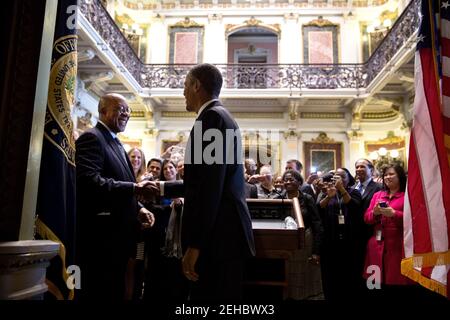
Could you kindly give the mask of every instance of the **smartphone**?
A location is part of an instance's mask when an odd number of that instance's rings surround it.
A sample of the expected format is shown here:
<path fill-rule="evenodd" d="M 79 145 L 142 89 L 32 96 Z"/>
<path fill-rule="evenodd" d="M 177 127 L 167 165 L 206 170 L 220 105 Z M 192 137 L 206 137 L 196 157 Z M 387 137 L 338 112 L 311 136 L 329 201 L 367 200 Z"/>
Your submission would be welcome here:
<path fill-rule="evenodd" d="M 382 208 L 387 208 L 388 206 L 388 204 L 387 203 L 383 201 L 384 202 L 379 202 L 379 206 Z"/>

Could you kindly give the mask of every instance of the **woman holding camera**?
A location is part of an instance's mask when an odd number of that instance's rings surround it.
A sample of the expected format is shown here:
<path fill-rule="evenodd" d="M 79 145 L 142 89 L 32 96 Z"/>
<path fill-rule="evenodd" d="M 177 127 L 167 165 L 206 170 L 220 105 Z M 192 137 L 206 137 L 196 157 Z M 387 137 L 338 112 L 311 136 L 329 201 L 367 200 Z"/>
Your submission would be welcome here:
<path fill-rule="evenodd" d="M 375 281 L 368 281 L 379 287 L 380 283 L 384 284 L 385 288 L 384 293 L 393 294 L 402 288 L 398 287 L 413 283 L 400 273 L 401 260 L 404 255 L 403 248 L 403 217 L 404 195 L 406 184 L 406 175 L 404 170 L 399 164 L 390 164 L 385 169 L 382 176 L 384 189 L 374 194 L 369 207 L 365 213 L 364 218 L 365 222 L 374 226 L 374 233 L 369 240 L 367 245 L 365 265 L 363 275 L 366 279 L 372 275 Z M 377 280 L 377 273 L 380 277 Z"/>
<path fill-rule="evenodd" d="M 362 213 L 360 209 L 361 199 L 360 193 L 352 187 L 355 181 L 347 169 L 343 168 L 338 168 L 333 175 L 329 174 L 322 177 L 323 183 L 322 191 L 317 200 L 324 229 L 324 239 L 321 251 L 322 278 L 325 297 L 329 301 L 346 300 L 353 298 L 358 298 L 357 287 L 358 282 L 361 277 L 361 270 L 357 271 L 356 251 L 358 239 L 355 235 L 358 235 L 356 228 L 361 225 L 358 221 L 362 221 Z"/>

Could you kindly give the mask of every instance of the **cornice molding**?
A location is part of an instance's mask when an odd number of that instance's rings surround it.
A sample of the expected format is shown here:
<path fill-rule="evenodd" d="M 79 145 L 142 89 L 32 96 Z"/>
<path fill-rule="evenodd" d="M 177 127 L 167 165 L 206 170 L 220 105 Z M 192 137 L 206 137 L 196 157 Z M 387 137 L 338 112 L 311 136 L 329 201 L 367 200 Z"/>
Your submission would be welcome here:
<path fill-rule="evenodd" d="M 235 118 L 244 119 L 251 119 L 255 118 L 262 119 L 283 119 L 284 117 L 284 113 L 280 112 L 253 112 L 255 113 L 249 112 L 232 112 L 232 114 Z"/>
<path fill-rule="evenodd" d="M 391 110 L 393 111 L 375 112 L 363 112 L 362 115 L 362 119 L 369 120 L 371 120 L 388 119 L 397 117 L 399 113 L 397 111 Z"/>
<path fill-rule="evenodd" d="M 396 136 L 395 137 L 394 132 L 390 131 L 389 131 L 386 138 L 383 138 L 376 141 L 366 141 L 365 143 L 368 145 L 388 145 L 399 144 L 400 146 L 404 146 L 405 139 L 404 137 Z"/>
<path fill-rule="evenodd" d="M 193 112 L 189 112 L 181 111 L 178 112 L 174 111 L 164 111 L 162 112 L 161 113 L 161 117 L 164 118 L 193 118 L 197 115 Z"/>
<path fill-rule="evenodd" d="M 282 112 L 230 112 L 234 117 L 240 119 L 284 119 L 284 113 Z M 178 111 L 180 112 L 174 111 L 164 111 L 160 113 L 162 118 L 192 118 L 196 116 L 196 114 L 192 112 Z"/>
<path fill-rule="evenodd" d="M 272 1 L 239 3 L 232 0 L 223 2 L 219 4 L 213 0 L 204 2 L 200 4 L 196 1 L 189 3 L 180 0 L 156 1 L 144 0 L 139 2 L 135 1 L 125 0 L 124 5 L 126 8 L 134 10 L 171 10 L 178 9 L 182 10 L 189 9 L 194 9 L 200 6 L 203 9 L 253 9 L 283 8 L 281 9 L 292 8 L 303 8 L 307 7 L 318 8 L 322 8 L 324 2 L 320 2 L 316 4 L 312 1 L 295 2 L 292 0 L 286 0 L 278 2 Z M 389 0 L 365 0 L 353 1 L 351 5 L 349 0 L 344 0 L 342 1 L 335 1 L 331 7 L 332 9 L 351 6 L 360 8 L 364 7 L 368 7 L 370 1 L 370 6 L 380 6 L 386 3 Z"/>
<path fill-rule="evenodd" d="M 199 24 L 193 20 L 188 17 L 185 17 L 184 20 L 179 21 L 169 27 L 179 27 L 188 28 L 199 27 L 203 27 L 203 25 Z"/>
<path fill-rule="evenodd" d="M 135 111 L 133 110 L 131 114 L 131 117 L 134 118 L 145 118 L 146 114 L 146 112 L 144 111 L 140 111 L 142 110 Z"/>
<path fill-rule="evenodd" d="M 300 114 L 300 118 L 307 119 L 344 119 L 345 117 L 345 113 L 343 112 L 301 112 Z"/>
<path fill-rule="evenodd" d="M 311 139 L 311 142 L 316 143 L 321 143 L 319 144 L 328 143 L 333 143 L 337 142 L 333 139 L 327 136 L 328 135 L 324 132 L 320 132 L 317 138 L 315 138 Z"/>
<path fill-rule="evenodd" d="M 339 25 L 332 22 L 326 19 L 323 19 L 322 15 L 317 18 L 319 19 L 315 19 L 303 25 L 304 26 L 314 26 L 321 27 L 330 26 L 334 26 L 339 27 Z"/>
<path fill-rule="evenodd" d="M 237 24 L 226 24 L 225 27 L 225 32 L 226 38 L 233 33 L 239 30 L 244 29 L 251 27 L 259 27 L 275 33 L 279 36 L 281 35 L 281 29 L 279 24 L 264 24 L 261 20 L 255 19 L 253 16 L 251 19 L 244 21 L 244 23 L 236 25 Z"/>

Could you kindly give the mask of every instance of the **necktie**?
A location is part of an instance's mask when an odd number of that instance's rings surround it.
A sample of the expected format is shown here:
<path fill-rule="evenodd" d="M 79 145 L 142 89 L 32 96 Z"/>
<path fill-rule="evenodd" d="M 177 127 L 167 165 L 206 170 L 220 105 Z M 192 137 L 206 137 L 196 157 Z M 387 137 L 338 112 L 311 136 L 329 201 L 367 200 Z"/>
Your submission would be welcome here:
<path fill-rule="evenodd" d="M 358 187 L 359 188 L 357 188 L 361 195 L 363 195 L 363 185 L 361 182 Z"/>
<path fill-rule="evenodd" d="M 114 139 L 118 146 L 122 157 L 126 164 L 127 164 L 127 158 L 126 160 L 127 155 L 123 146 L 118 138 L 117 137 L 115 138 Z"/>

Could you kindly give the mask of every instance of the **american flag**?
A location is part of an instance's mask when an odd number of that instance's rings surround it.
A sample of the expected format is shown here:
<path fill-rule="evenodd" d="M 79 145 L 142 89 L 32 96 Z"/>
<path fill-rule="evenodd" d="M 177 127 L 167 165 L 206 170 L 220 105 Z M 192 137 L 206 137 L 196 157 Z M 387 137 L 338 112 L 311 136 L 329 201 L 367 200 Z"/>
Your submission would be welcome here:
<path fill-rule="evenodd" d="M 450 298 L 449 282 L 450 254 L 449 248 L 450 230 L 450 6 L 449 1 L 437 0 L 422 0 L 421 9 L 421 21 L 415 58 L 415 92 L 413 125 L 410 140 L 408 167 L 408 180 L 404 211 L 404 240 L 405 258 L 402 262 L 402 273 L 427 288 Z"/>

